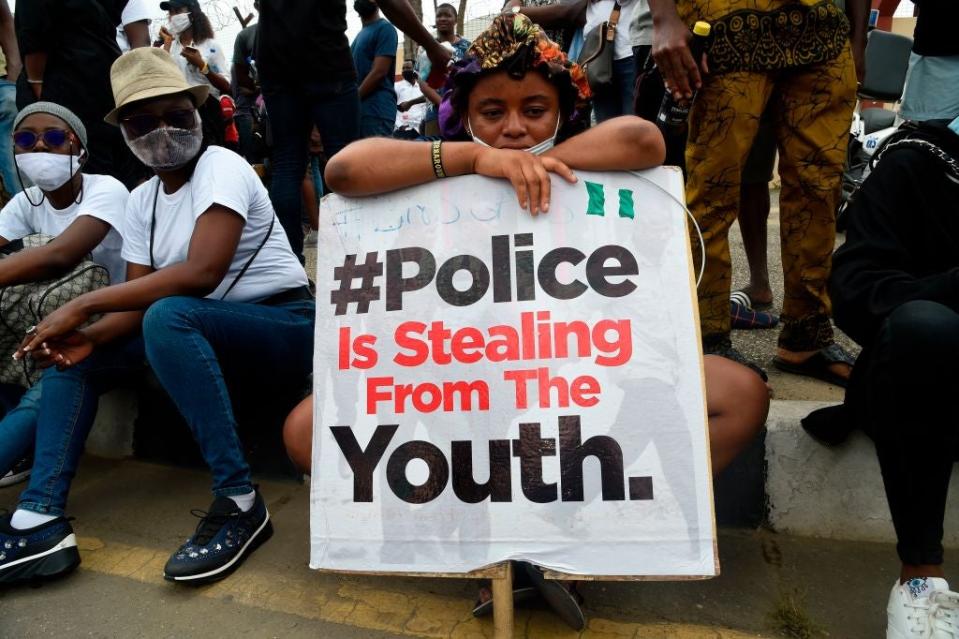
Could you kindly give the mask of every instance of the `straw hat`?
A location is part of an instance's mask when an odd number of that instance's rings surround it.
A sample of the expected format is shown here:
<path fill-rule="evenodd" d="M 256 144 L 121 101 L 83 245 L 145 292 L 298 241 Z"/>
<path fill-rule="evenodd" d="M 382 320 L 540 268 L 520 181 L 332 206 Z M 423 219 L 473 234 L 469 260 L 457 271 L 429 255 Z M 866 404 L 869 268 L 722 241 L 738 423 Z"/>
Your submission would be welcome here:
<path fill-rule="evenodd" d="M 190 86 L 179 67 L 168 52 L 160 48 L 145 47 L 131 50 L 118 58 L 111 67 L 111 81 L 116 107 L 104 118 L 106 122 L 117 125 L 119 109 L 128 104 L 151 98 L 187 92 L 193 95 L 197 105 L 201 105 L 209 96 L 209 87 L 205 85 Z"/>

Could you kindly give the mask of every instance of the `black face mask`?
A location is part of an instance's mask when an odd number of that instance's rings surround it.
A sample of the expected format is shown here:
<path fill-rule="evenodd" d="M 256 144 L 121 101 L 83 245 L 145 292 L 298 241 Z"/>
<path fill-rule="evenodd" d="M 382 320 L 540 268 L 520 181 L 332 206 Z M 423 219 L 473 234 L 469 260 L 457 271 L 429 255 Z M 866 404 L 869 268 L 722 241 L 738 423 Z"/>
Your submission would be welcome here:
<path fill-rule="evenodd" d="M 402 77 L 408 82 L 413 83 L 416 77 L 416 73 L 412 70 L 403 70 L 402 73 Z"/>
<path fill-rule="evenodd" d="M 378 8 L 376 4 L 369 0 L 355 0 L 353 7 L 359 16 L 364 19 L 373 15 Z"/>

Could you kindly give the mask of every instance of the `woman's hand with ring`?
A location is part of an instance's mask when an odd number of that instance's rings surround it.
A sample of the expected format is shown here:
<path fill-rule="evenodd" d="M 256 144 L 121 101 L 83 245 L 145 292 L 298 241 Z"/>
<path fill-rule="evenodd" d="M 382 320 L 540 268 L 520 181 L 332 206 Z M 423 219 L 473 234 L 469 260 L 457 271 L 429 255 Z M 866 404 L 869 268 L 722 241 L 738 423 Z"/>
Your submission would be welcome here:
<path fill-rule="evenodd" d="M 62 306 L 47 316 L 36 326 L 32 332 L 28 332 L 20 346 L 14 355 L 14 359 L 20 359 L 26 354 L 38 348 L 45 342 L 52 342 L 70 333 L 89 320 L 89 315 L 83 307 L 76 299 Z"/>

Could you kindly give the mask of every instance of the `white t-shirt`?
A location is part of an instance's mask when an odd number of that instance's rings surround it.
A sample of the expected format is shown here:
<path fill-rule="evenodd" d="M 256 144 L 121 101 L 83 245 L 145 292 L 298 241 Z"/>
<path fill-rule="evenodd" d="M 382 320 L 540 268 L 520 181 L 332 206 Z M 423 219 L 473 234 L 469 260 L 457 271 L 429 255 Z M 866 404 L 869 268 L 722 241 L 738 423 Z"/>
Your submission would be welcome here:
<path fill-rule="evenodd" d="M 128 0 L 121 14 L 121 22 L 117 29 L 117 42 L 122 53 L 131 50 L 131 46 L 124 30 L 124 26 L 137 22 L 145 20 L 149 22 L 155 13 L 154 9 L 159 5 L 157 3 L 146 0 Z"/>
<path fill-rule="evenodd" d="M 190 86 L 203 85 L 208 85 L 212 96 L 219 98 L 221 93 L 198 68 L 192 65 L 181 54 L 183 47 L 178 38 L 173 38 L 169 53 L 181 68 Z M 230 70 L 223 50 L 214 38 L 201 42 L 194 42 L 191 46 L 197 49 L 208 65 L 210 72 L 222 75 L 230 80 Z"/>
<path fill-rule="evenodd" d="M 157 176 L 133 190 L 127 206 L 122 256 L 128 262 L 160 269 L 185 261 L 197 219 L 213 205 L 218 204 L 230 209 L 242 217 L 245 223 L 237 250 L 226 275 L 216 290 L 206 297 L 220 299 L 263 241 L 275 216 L 267 191 L 250 165 L 239 155 L 222 147 L 210 146 L 199 159 L 191 180 L 173 194 L 165 194 Z M 268 240 L 226 298 L 236 302 L 256 302 L 281 292 L 309 284 L 305 272 L 293 253 L 280 221 L 276 219 Z M 156 205 L 153 254 L 151 259 L 150 242 L 155 195 Z"/>
<path fill-rule="evenodd" d="M 81 201 L 61 210 L 55 209 L 37 186 L 31 187 L 16 195 L 0 212 L 0 237 L 13 241 L 37 233 L 58 237 L 78 216 L 88 215 L 108 223 L 112 227 L 100 244 L 92 252 L 93 261 L 107 269 L 113 284 L 125 282 L 126 265 L 121 255 L 123 221 L 129 193 L 123 184 L 111 176 L 103 175 L 83 174 L 83 193 Z M 30 202 L 41 202 L 39 206 L 32 206 Z"/>
<path fill-rule="evenodd" d="M 648 0 L 637 0 L 630 23 L 630 33 L 632 46 L 651 46 L 653 28 L 651 11 L 649 7 Z"/>
<path fill-rule="evenodd" d="M 632 13 L 636 5 L 635 0 L 620 0 L 621 11 L 614 42 L 614 59 L 618 60 L 632 56 L 632 45 L 630 35 L 630 28 L 632 17 Z M 599 0 L 587 2 L 586 22 L 583 33 L 587 34 L 593 29 L 609 19 L 614 6 L 614 0 Z"/>
<path fill-rule="evenodd" d="M 418 130 L 421 122 L 425 116 L 427 106 L 425 102 L 416 105 L 404 112 L 398 111 L 396 117 L 395 128 L 405 127 Z M 397 104 L 418 98 L 423 95 L 418 83 L 410 83 L 404 79 L 395 83 L 394 87 L 397 97 Z"/>

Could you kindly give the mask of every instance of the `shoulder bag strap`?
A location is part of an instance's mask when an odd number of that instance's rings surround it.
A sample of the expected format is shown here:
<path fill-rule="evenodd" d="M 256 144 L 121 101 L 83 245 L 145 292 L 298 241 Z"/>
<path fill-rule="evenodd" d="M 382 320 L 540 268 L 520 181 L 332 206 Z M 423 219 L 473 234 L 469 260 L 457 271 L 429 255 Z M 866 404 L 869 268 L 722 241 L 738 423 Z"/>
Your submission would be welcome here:
<path fill-rule="evenodd" d="M 602 29 L 599 41 L 599 45 L 593 53 L 587 58 L 579 61 L 579 64 L 584 67 L 601 56 L 605 50 L 607 43 L 612 43 L 615 39 L 616 26 L 620 17 L 621 7 L 618 2 L 615 2 L 609 20 L 601 24 L 595 28 Z"/>
<path fill-rule="evenodd" d="M 614 42 L 617 28 L 621 13 L 621 6 L 618 1 L 614 2 L 614 6 L 607 23 L 606 40 L 611 43 Z"/>
<path fill-rule="evenodd" d="M 154 258 L 155 227 L 156 223 L 156 210 L 159 191 L 161 187 L 161 181 L 157 177 L 157 187 L 154 195 L 152 207 L 151 222 L 149 242 L 149 249 L 150 267 L 154 270 L 156 270 Z"/>
<path fill-rule="evenodd" d="M 252 264 L 255 259 L 264 247 L 272 234 L 276 219 L 275 213 L 273 213 L 268 230 L 264 238 L 251 256 L 229 286 L 220 299 L 224 300 L 226 297 L 233 289 Z"/>

